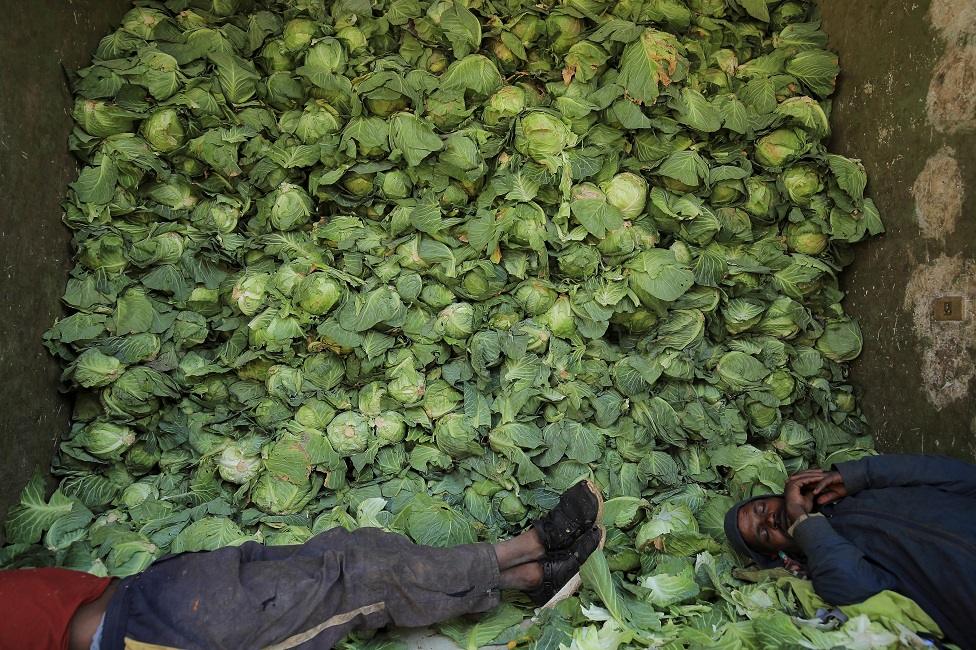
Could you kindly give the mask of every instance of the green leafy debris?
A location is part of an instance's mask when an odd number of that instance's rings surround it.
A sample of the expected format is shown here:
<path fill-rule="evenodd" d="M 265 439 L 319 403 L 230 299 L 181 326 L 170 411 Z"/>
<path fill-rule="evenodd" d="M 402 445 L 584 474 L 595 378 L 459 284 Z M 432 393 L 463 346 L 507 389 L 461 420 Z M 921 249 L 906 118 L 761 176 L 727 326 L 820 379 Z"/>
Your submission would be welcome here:
<path fill-rule="evenodd" d="M 42 477 L 33 477 L 7 521 L 2 566 L 58 565 L 118 577 L 138 572 L 163 555 L 244 543 L 297 544 L 331 528 L 381 527 L 437 547 L 497 540 L 521 531 L 579 478 L 595 479 L 607 497 L 607 545 L 582 568 L 583 591 L 531 623 L 518 597 L 479 619 L 450 622 L 442 630 L 465 649 L 498 642 L 541 649 L 835 647 L 890 637 L 868 616 L 829 632 L 800 619 L 796 599 L 776 583 L 743 581 L 724 545 L 721 517 L 735 498 L 777 491 L 792 471 L 873 453 L 845 366 L 861 352 L 862 332 L 844 312 L 837 273 L 853 259 L 851 244 L 884 230 L 861 163 L 824 149 L 837 66 L 813 4 L 805 0 L 467 1 L 170 0 L 137 3 L 73 78 L 71 149 L 82 164 L 64 202 L 64 223 L 74 233 L 74 262 L 63 298 L 68 312 L 43 336 L 76 403 L 51 467 L 59 486 L 47 499 Z M 350 637 L 346 648 L 396 647 L 390 642 Z"/>

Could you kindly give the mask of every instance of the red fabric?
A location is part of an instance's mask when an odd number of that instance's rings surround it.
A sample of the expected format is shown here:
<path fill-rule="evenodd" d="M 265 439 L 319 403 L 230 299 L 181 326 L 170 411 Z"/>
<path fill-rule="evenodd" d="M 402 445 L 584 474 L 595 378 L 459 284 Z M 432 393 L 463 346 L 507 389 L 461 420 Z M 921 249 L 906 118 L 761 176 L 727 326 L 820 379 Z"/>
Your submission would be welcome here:
<path fill-rule="evenodd" d="M 0 624 L 0 648 L 23 650 L 66 650 L 68 646 L 68 629 L 72 617 L 80 606 L 93 601 L 103 594 L 111 582 L 111 578 L 100 578 L 87 573 L 57 568 L 40 568 L 0 571 L 0 610 L 2 617 Z"/>

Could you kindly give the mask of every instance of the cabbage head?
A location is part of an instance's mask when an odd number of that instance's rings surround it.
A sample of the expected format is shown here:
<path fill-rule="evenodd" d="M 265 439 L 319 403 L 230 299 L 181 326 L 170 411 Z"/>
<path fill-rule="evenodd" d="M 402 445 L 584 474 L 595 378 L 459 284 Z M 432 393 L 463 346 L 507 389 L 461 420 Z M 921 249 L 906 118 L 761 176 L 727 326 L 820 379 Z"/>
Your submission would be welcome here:
<path fill-rule="evenodd" d="M 558 296 L 551 283 L 542 280 L 534 279 L 523 282 L 516 288 L 514 296 L 520 307 L 530 316 L 537 316 L 545 313 L 552 307 Z"/>
<path fill-rule="evenodd" d="M 644 178 L 631 172 L 624 172 L 615 176 L 602 187 L 606 195 L 607 202 L 618 209 L 626 219 L 635 219 L 644 213 L 648 192 L 648 184 Z"/>
<path fill-rule="evenodd" d="M 262 464 L 260 456 L 256 454 L 247 455 L 238 443 L 231 443 L 225 447 L 217 458 L 217 470 L 223 480 L 240 485 L 247 483 L 255 478 L 261 470 Z"/>
<path fill-rule="evenodd" d="M 342 298 L 342 287 L 336 280 L 324 273 L 311 273 L 304 278 L 296 288 L 294 298 L 301 309 L 313 315 L 324 315 Z"/>
<path fill-rule="evenodd" d="M 829 320 L 820 337 L 816 340 L 816 348 L 829 359 L 838 362 L 850 361 L 859 356 L 863 345 L 863 337 L 860 329 L 856 321 L 845 318 Z"/>
<path fill-rule="evenodd" d="M 121 503 L 130 508 L 138 507 L 150 499 L 156 499 L 160 496 L 158 488 L 151 480 L 142 480 L 129 485 L 124 489 L 120 498 Z"/>
<path fill-rule="evenodd" d="M 381 444 L 392 444 L 400 442 L 404 439 L 406 432 L 406 427 L 402 416 L 394 411 L 386 411 L 372 418 L 371 424 L 376 437 Z"/>
<path fill-rule="evenodd" d="M 157 444 L 140 440 L 133 444 L 128 450 L 125 455 L 125 466 L 133 475 L 142 475 L 152 471 L 159 462 L 161 458 L 161 452 Z"/>
<path fill-rule="evenodd" d="M 319 430 L 325 430 L 336 414 L 336 409 L 326 401 L 313 398 L 304 401 L 295 414 L 295 419 L 301 426 Z"/>
<path fill-rule="evenodd" d="M 124 372 L 124 367 L 120 360 L 113 356 L 107 355 L 94 348 L 90 348 L 81 353 L 75 361 L 71 372 L 71 376 L 77 384 L 86 388 L 107 386 L 116 380 Z"/>
<path fill-rule="evenodd" d="M 295 128 L 295 134 L 306 144 L 316 144 L 326 137 L 339 131 L 340 124 L 337 110 L 323 100 L 317 100 L 306 105 L 298 119 Z"/>
<path fill-rule="evenodd" d="M 484 109 L 483 120 L 487 126 L 496 126 L 504 120 L 518 116 L 526 107 L 527 102 L 525 90 L 518 86 L 503 86 L 490 97 Z"/>
<path fill-rule="evenodd" d="M 432 419 L 436 419 L 456 409 L 460 404 L 462 400 L 462 396 L 460 392 L 455 389 L 444 380 L 435 380 L 428 385 L 423 400 L 423 408 L 427 415 Z"/>
<path fill-rule="evenodd" d="M 546 162 L 561 154 L 567 147 L 576 143 L 576 137 L 562 120 L 554 114 L 540 110 L 534 110 L 524 114 L 516 121 L 515 136 L 515 147 L 522 153 L 539 162 Z"/>
<path fill-rule="evenodd" d="M 478 432 L 469 424 L 464 414 L 452 413 L 444 416 L 437 421 L 434 428 L 434 440 L 437 448 L 452 458 L 459 459 L 481 455 L 483 450 L 479 440 Z"/>
<path fill-rule="evenodd" d="M 462 302 L 452 304 L 445 308 L 439 313 L 435 326 L 436 330 L 448 339 L 461 340 L 465 339 L 473 333 L 478 323 L 476 310 L 471 304 Z"/>
<path fill-rule="evenodd" d="M 270 280 L 270 275 L 266 273 L 244 273 L 235 284 L 231 296 L 241 313 L 253 317 L 264 305 L 267 287 Z"/>
<path fill-rule="evenodd" d="M 98 458 L 112 460 L 119 460 L 124 452 L 136 442 L 136 433 L 128 426 L 107 422 L 93 422 L 84 427 L 70 442 L 73 446 L 80 446 L 88 453 Z"/>
<path fill-rule="evenodd" d="M 266 387 L 268 394 L 282 401 L 296 406 L 303 401 L 304 374 L 302 370 L 285 365 L 274 365 L 268 371 L 268 376 L 266 382 Z"/>
<path fill-rule="evenodd" d="M 810 165 L 797 164 L 787 169 L 781 175 L 782 183 L 791 201 L 802 206 L 808 205 L 812 197 L 819 193 L 824 187 L 822 178 L 816 168 Z"/>
<path fill-rule="evenodd" d="M 312 199 L 303 188 L 286 182 L 281 184 L 269 197 L 268 214 L 271 225 L 278 230 L 286 231 L 295 229 L 306 223 L 313 211 Z"/>
<path fill-rule="evenodd" d="M 299 52 L 305 50 L 310 44 L 313 38 L 318 35 L 318 29 L 315 21 L 304 18 L 295 18 L 285 23 L 282 37 L 284 47 L 291 52 Z"/>
<path fill-rule="evenodd" d="M 341 456 L 347 457 L 365 451 L 369 445 L 371 437 L 368 424 L 365 418 L 357 412 L 349 411 L 337 415 L 328 425 L 326 431 L 329 441 L 336 452 Z"/>
<path fill-rule="evenodd" d="M 829 239 L 828 235 L 814 222 L 809 220 L 798 223 L 790 223 L 785 230 L 787 243 L 789 250 L 808 255 L 818 255 L 826 249 Z"/>
<path fill-rule="evenodd" d="M 755 148 L 755 159 L 761 166 L 773 169 L 779 169 L 796 159 L 805 152 L 809 147 L 805 133 L 801 129 L 787 128 L 780 128 L 758 139 Z"/>
<path fill-rule="evenodd" d="M 388 395 L 401 404 L 415 404 L 425 397 L 426 389 L 426 378 L 423 372 L 418 371 L 413 365 L 411 360 L 407 359 L 394 367 L 387 373 L 391 378 L 387 386 Z"/>
<path fill-rule="evenodd" d="M 527 509 L 516 494 L 508 492 L 509 493 L 500 493 L 501 498 L 498 502 L 498 509 L 500 514 L 510 523 L 518 523 L 522 521 L 528 513 Z"/>
<path fill-rule="evenodd" d="M 564 338 L 571 338 L 576 335 L 576 323 L 570 300 L 568 296 L 560 296 L 553 304 L 548 311 L 537 319 L 541 323 L 547 326 L 554 335 Z"/>
<path fill-rule="evenodd" d="M 316 479 L 297 485 L 283 479 L 276 478 L 269 471 L 262 472 L 251 490 L 251 499 L 256 507 L 267 514 L 278 515 L 284 515 L 297 513 L 314 497 L 321 487 L 321 479 Z"/>
<path fill-rule="evenodd" d="M 336 354 L 332 352 L 318 352 L 306 356 L 302 369 L 304 380 L 315 388 L 321 390 L 329 390 L 339 385 L 345 375 L 345 366 L 342 359 Z"/>

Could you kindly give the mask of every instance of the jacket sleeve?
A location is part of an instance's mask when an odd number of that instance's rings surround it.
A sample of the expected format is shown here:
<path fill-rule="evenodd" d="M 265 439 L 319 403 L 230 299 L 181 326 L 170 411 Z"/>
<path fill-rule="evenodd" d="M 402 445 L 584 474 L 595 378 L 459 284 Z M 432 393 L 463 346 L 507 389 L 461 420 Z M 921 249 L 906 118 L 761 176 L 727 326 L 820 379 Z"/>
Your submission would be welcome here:
<path fill-rule="evenodd" d="M 840 463 L 835 466 L 843 478 L 848 494 L 855 494 L 865 489 L 893 487 L 911 487 L 930 486 L 947 492 L 976 497 L 976 465 L 942 456 L 918 455 L 902 455 L 892 454 L 867 457 L 859 460 Z"/>
<path fill-rule="evenodd" d="M 822 516 L 813 516 L 800 523 L 794 531 L 794 539 L 806 556 L 808 573 L 819 596 L 831 604 L 840 605 L 858 603 L 886 589 L 895 589 L 896 582 L 891 574 L 867 560 L 863 553 L 853 544 L 835 531 L 827 519 Z"/>

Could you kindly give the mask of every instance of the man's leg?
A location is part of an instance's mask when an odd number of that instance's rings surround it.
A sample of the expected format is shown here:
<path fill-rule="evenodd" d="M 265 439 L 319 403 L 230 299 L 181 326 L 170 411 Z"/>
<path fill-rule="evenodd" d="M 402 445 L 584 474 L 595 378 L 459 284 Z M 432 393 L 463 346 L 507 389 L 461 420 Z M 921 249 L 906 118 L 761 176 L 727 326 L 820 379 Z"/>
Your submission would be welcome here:
<path fill-rule="evenodd" d="M 500 572 L 519 565 L 540 560 L 545 556 L 545 550 L 535 529 L 530 529 L 514 538 L 493 544 Z"/>
<path fill-rule="evenodd" d="M 104 619 L 107 647 L 121 647 L 126 636 L 142 642 L 181 648 L 265 648 L 280 650 L 297 647 L 328 648 L 352 630 L 378 628 L 390 624 L 406 627 L 425 626 L 464 614 L 487 611 L 498 605 L 500 588 L 526 589 L 535 602 L 544 602 L 577 571 L 581 562 L 600 544 L 600 529 L 591 528 L 557 556 L 548 557 L 537 526 L 516 538 L 494 545 L 483 543 L 447 548 L 420 546 L 401 535 L 370 528 L 349 532 L 339 528 L 327 531 L 298 546 L 266 547 L 250 542 L 239 547 L 176 556 L 159 561 L 142 574 L 124 580 Z M 596 500 L 573 526 L 573 513 L 560 502 L 553 514 L 559 514 L 559 535 L 566 538 L 598 519 L 600 499 Z M 551 546 L 555 539 L 552 529 L 547 533 Z"/>
<path fill-rule="evenodd" d="M 499 585 L 500 589 L 512 589 L 527 591 L 537 588 L 543 579 L 543 569 L 539 561 L 545 557 L 545 550 L 535 529 L 529 529 L 517 537 L 494 544 L 493 546 L 500 570 Z"/>
<path fill-rule="evenodd" d="M 106 614 L 105 635 L 106 647 L 122 647 L 124 638 L 176 648 L 237 648 L 265 647 L 283 650 L 307 643 L 307 648 L 328 648 L 353 629 L 373 629 L 392 624 L 409 627 L 423 626 L 465 614 L 486 611 L 497 606 L 502 585 L 496 550 L 487 542 L 442 549 L 417 545 L 402 535 L 366 528 L 351 532 L 338 528 L 316 536 L 301 546 L 266 547 L 253 543 L 212 552 L 188 553 L 159 561 L 145 572 L 123 581 Z M 501 549 L 508 562 L 535 554 L 533 540 L 529 537 Z"/>
<path fill-rule="evenodd" d="M 499 582 L 501 589 L 510 589 L 528 592 L 537 589 L 542 582 L 544 575 L 543 566 L 538 562 L 532 562 L 516 566 L 501 572 Z"/>

